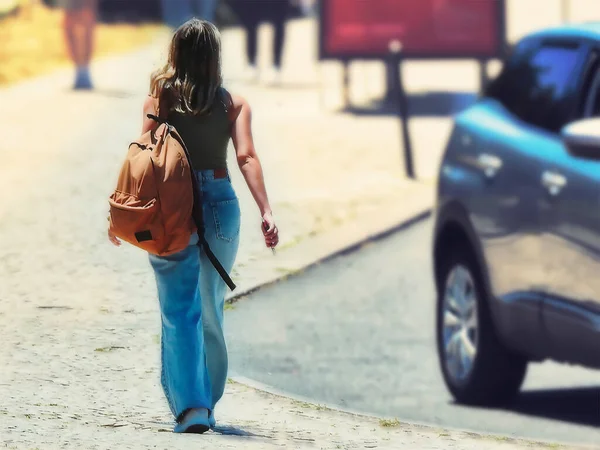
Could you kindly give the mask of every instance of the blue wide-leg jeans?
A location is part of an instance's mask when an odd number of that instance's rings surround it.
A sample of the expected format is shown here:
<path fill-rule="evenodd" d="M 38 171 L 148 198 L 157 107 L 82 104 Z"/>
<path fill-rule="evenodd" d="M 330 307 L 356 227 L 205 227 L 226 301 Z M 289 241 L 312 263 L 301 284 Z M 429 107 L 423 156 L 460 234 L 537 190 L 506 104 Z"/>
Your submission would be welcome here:
<path fill-rule="evenodd" d="M 206 408 L 212 411 L 224 392 L 227 376 L 228 360 L 223 328 L 224 299 L 227 287 L 201 248 L 197 245 L 198 235 L 192 237 L 189 246 L 182 251 L 167 257 L 150 256 L 150 263 L 154 271 L 157 284 L 162 322 L 161 355 L 161 383 L 172 412 L 177 419 L 187 408 Z M 199 186 L 202 191 L 205 235 L 211 249 L 226 270 L 231 273 L 239 245 L 240 217 L 239 203 L 229 177 L 215 179 L 212 171 L 197 171 Z"/>

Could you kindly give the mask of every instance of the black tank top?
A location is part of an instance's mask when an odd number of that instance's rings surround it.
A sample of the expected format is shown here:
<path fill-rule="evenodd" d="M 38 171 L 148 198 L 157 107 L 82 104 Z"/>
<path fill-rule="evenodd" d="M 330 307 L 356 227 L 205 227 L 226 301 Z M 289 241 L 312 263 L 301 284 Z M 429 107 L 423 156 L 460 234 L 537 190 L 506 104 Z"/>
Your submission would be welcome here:
<path fill-rule="evenodd" d="M 177 130 L 188 148 L 194 170 L 218 169 L 227 168 L 227 150 L 229 141 L 231 137 L 232 125 L 229 114 L 231 106 L 231 97 L 225 89 L 221 88 L 216 98 L 210 114 L 199 116 L 189 115 L 171 111 L 168 116 L 168 120 Z"/>

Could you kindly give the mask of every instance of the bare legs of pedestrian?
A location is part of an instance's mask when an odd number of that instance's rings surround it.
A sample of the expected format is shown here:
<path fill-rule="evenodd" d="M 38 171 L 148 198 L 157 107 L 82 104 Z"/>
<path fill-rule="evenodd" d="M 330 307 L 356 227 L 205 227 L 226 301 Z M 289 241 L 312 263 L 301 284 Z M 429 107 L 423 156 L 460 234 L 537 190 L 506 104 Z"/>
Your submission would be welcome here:
<path fill-rule="evenodd" d="M 96 22 L 96 14 L 95 1 L 90 0 L 86 2 L 85 6 L 78 9 L 65 9 L 64 32 L 68 50 L 71 58 L 76 67 L 76 76 L 74 85 L 74 89 L 83 90 L 93 89 L 89 67 L 93 53 Z"/>

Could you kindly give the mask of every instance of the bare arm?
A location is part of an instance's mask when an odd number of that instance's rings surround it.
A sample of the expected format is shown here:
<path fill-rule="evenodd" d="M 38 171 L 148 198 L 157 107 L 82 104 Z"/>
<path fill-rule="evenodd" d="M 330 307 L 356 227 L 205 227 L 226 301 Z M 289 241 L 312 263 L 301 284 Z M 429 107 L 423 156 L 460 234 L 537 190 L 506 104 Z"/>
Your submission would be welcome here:
<path fill-rule="evenodd" d="M 235 120 L 232 133 L 232 138 L 236 153 L 238 165 L 241 171 L 262 215 L 266 213 L 272 213 L 268 198 L 264 181 L 262 168 L 254 145 L 251 127 L 251 110 L 249 105 L 243 98 L 233 96 L 234 107 L 237 111 L 237 117 Z"/>
<path fill-rule="evenodd" d="M 251 127 L 251 108 L 246 100 L 238 96 L 232 96 L 233 104 L 235 112 L 235 121 L 233 125 L 232 138 L 236 153 L 238 165 L 242 173 L 254 199 L 259 209 L 263 221 L 267 228 L 262 230 L 268 247 L 275 247 L 278 242 L 278 231 L 272 216 L 272 212 L 265 186 L 262 168 L 254 144 Z"/>

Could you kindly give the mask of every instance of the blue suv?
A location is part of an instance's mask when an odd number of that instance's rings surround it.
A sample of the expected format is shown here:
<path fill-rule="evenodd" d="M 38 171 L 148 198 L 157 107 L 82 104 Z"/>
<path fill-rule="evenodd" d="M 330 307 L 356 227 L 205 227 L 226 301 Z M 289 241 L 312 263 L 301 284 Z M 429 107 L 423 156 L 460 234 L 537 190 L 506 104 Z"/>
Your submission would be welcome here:
<path fill-rule="evenodd" d="M 456 116 L 453 130 L 440 167 L 434 234 L 434 269 L 438 295 L 436 328 L 440 364 L 447 387 L 457 401 L 468 404 L 493 405 L 508 401 L 518 393 L 524 379 L 528 362 L 548 359 L 600 369 L 600 23 L 548 29 L 528 35 L 513 47 L 499 75 L 489 83 L 478 102 Z"/>

